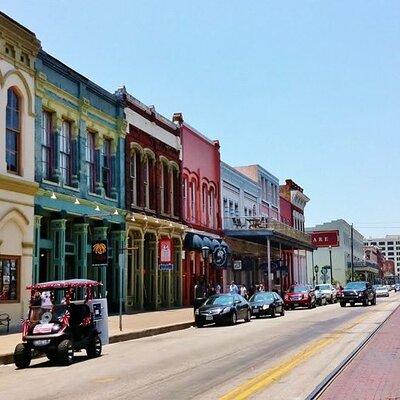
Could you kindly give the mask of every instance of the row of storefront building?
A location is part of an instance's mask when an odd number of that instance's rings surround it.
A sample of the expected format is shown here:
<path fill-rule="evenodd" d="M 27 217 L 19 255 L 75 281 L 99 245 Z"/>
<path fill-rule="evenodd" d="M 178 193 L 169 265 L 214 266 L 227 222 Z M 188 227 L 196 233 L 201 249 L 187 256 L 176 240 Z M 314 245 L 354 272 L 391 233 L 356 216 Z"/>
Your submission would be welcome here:
<path fill-rule="evenodd" d="M 193 303 L 195 285 L 203 278 L 207 284 L 219 284 L 224 291 L 232 280 L 249 287 L 261 283 L 270 289 L 285 290 L 293 282 L 308 282 L 307 252 L 314 249 L 309 235 L 304 230 L 304 208 L 309 200 L 300 186 L 290 179 L 281 185 L 278 178 L 260 165 L 233 167 L 221 161 L 219 141 L 210 139 L 187 123 L 180 112 L 169 119 L 138 100 L 123 87 L 110 93 L 44 51 L 35 34 L 0 12 L 0 310 L 9 313 L 15 326 L 29 303 L 24 288 L 32 282 L 73 278 L 100 279 L 111 310 L 116 310 L 120 294 L 118 278 L 122 273 L 124 308 L 125 312 L 176 307 Z M 93 243 L 107 244 L 106 262 L 98 267 L 93 258 Z"/>

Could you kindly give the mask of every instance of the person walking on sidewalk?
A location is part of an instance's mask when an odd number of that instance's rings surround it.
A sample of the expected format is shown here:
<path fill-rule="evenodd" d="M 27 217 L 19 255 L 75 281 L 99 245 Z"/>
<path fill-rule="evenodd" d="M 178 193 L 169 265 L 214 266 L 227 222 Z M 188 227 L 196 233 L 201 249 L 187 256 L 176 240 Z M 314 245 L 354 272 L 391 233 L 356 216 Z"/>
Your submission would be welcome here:
<path fill-rule="evenodd" d="M 239 290 L 237 286 L 234 281 L 232 281 L 230 286 L 229 287 L 229 293 L 232 294 L 238 294 Z"/>

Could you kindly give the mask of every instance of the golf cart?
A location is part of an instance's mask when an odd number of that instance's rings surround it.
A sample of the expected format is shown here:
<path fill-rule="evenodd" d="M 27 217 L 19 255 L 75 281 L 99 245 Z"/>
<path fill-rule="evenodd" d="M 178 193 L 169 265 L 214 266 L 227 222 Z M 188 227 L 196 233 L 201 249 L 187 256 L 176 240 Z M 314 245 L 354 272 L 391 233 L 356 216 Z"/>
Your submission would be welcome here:
<path fill-rule="evenodd" d="M 74 360 L 74 352 L 85 348 L 88 358 L 101 356 L 102 346 L 108 343 L 107 299 L 103 298 L 94 298 L 95 291 L 102 284 L 96 281 L 84 279 L 72 279 L 68 280 L 39 283 L 26 287 L 31 291 L 31 295 L 28 318 L 22 322 L 22 338 L 23 342 L 17 345 L 14 352 L 14 361 L 17 368 L 25 368 L 29 366 L 32 357 L 38 354 L 45 354 L 49 360 L 62 365 L 70 365 Z M 84 299 L 78 301 L 78 296 Z M 64 296 L 60 302 L 54 300 L 60 300 Z"/>

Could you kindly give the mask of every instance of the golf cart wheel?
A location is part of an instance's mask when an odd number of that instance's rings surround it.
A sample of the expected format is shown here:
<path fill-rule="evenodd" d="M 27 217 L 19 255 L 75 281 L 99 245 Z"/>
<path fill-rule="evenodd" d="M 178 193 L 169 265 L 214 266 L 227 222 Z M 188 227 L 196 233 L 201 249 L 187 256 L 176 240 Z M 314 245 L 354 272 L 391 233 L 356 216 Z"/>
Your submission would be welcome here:
<path fill-rule="evenodd" d="M 340 304 L 341 307 L 346 307 L 346 302 L 341 301 Z"/>
<path fill-rule="evenodd" d="M 74 353 L 73 348 L 72 341 L 68 339 L 64 339 L 66 340 L 61 341 L 58 346 L 57 349 L 57 360 L 59 364 L 64 365 L 69 365 L 73 363 L 74 359 Z"/>
<path fill-rule="evenodd" d="M 26 343 L 21 343 L 16 346 L 14 353 L 14 362 L 17 368 L 21 369 L 29 367 L 31 360 L 31 351 Z"/>
<path fill-rule="evenodd" d="M 236 312 L 233 312 L 231 318 L 231 324 L 234 325 L 237 323 L 237 317 Z"/>
<path fill-rule="evenodd" d="M 93 358 L 98 357 L 101 355 L 102 351 L 102 343 L 100 338 L 99 335 L 96 334 L 90 341 L 90 342 L 86 350 L 87 355 L 89 358 Z"/>
<path fill-rule="evenodd" d="M 244 321 L 246 322 L 250 322 L 251 320 L 251 314 L 250 310 L 247 310 L 246 317 Z"/>

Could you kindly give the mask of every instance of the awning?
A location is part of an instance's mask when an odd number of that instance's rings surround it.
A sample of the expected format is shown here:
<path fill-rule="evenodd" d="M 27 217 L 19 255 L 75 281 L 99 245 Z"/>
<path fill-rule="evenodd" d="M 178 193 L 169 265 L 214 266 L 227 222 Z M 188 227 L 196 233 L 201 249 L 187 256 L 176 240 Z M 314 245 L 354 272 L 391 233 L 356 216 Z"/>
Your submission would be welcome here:
<path fill-rule="evenodd" d="M 217 239 L 204 235 L 190 232 L 186 234 L 184 242 L 184 249 L 190 251 L 201 251 L 202 247 L 206 246 L 210 248 L 212 253 L 216 248 L 221 246 L 229 248 L 228 244 L 221 239 Z"/>

